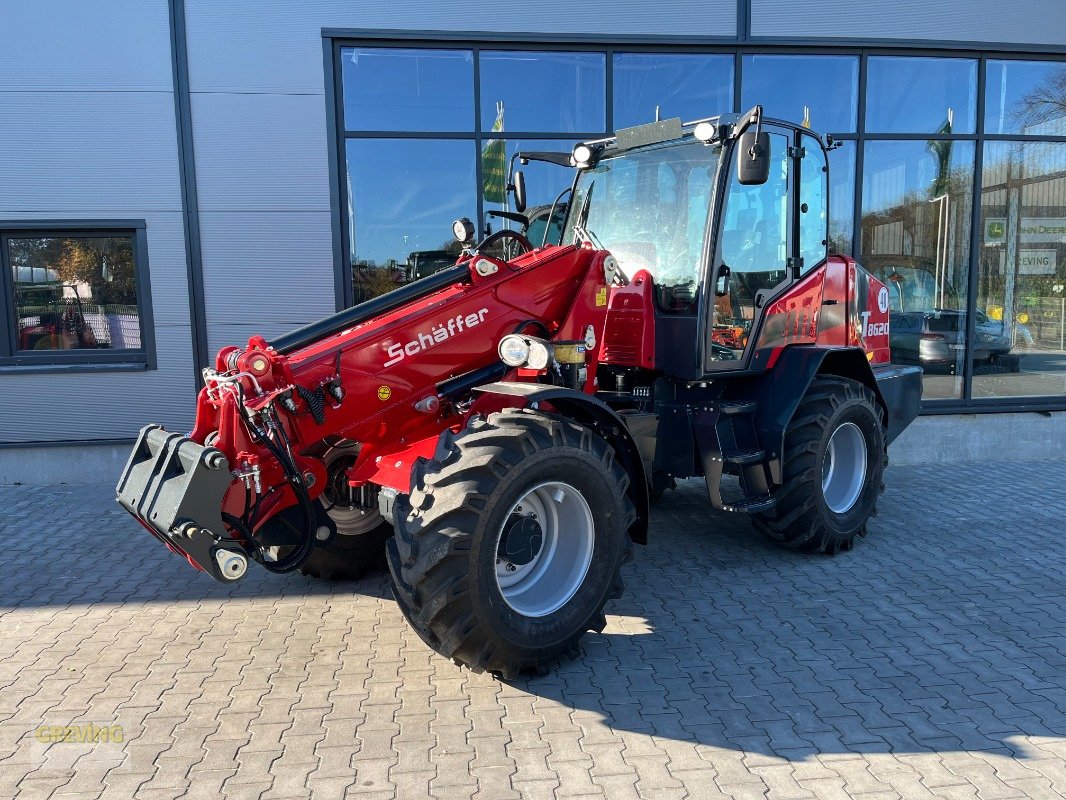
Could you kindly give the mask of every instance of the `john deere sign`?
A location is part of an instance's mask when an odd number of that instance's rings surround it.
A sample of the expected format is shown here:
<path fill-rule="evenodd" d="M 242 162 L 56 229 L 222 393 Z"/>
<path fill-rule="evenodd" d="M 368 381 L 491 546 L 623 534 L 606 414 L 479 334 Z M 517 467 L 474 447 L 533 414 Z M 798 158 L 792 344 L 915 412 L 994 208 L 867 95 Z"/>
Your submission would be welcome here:
<path fill-rule="evenodd" d="M 1023 217 L 1020 221 L 1019 231 L 1021 244 L 1037 243 L 1058 244 L 1066 244 L 1066 218 L 1045 218 Z M 1005 243 L 1007 237 L 1007 221 L 1003 218 L 994 218 L 985 220 L 985 244 Z"/>

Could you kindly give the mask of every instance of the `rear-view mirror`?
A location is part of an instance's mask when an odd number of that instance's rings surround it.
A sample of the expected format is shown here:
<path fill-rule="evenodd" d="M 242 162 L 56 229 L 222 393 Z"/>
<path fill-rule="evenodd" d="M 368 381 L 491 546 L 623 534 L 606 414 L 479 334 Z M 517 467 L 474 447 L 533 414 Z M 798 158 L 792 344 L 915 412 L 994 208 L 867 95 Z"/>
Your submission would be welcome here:
<path fill-rule="evenodd" d="M 513 180 L 514 207 L 516 211 L 520 213 L 525 211 L 526 207 L 526 190 L 523 170 L 514 171 Z"/>
<path fill-rule="evenodd" d="M 749 131 L 742 134 L 738 142 L 736 163 L 737 167 L 737 180 L 742 185 L 762 185 L 768 180 L 770 165 L 770 137 L 768 132 Z"/>

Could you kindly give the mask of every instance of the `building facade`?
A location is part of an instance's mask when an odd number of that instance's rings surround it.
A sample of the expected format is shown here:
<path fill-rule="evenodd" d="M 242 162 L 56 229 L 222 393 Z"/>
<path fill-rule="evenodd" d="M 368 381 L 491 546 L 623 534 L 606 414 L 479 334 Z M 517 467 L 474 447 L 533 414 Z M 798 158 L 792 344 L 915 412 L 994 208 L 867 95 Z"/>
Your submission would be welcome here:
<path fill-rule="evenodd" d="M 198 372 L 221 346 L 284 332 L 417 276 L 448 259 L 450 221 L 502 209 L 501 165 L 518 149 L 569 150 L 576 142 L 661 117 L 697 118 L 762 104 L 769 115 L 808 123 L 843 143 L 830 154 L 830 246 L 855 257 L 890 286 L 896 357 L 925 366 L 922 418 L 900 444 L 906 460 L 1062 455 L 1066 399 L 1066 16 L 1032 0 L 1010 5 L 981 0 L 867 2 L 751 0 L 623 0 L 579 6 L 552 0 L 520 8 L 479 0 L 458 5 L 419 0 L 395 6 L 319 0 L 301 3 L 188 0 L 6 3 L 0 64 L 0 383 L 10 411 L 0 417 L 0 480 L 81 480 L 121 466 L 126 445 L 147 421 L 183 431 L 191 426 Z M 539 163 L 527 171 L 531 205 L 548 207 L 571 181 L 567 170 Z"/>

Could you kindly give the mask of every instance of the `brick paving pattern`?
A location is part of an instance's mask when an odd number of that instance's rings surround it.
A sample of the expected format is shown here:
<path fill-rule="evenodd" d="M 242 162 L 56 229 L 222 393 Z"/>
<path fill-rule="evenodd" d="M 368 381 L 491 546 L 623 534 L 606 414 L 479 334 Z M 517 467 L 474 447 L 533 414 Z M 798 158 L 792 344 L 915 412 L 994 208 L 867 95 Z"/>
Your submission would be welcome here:
<path fill-rule="evenodd" d="M 217 585 L 165 551 L 113 504 L 110 487 L 0 487 L 0 798 L 446 798 L 635 797 L 658 798 L 1001 798 L 1066 796 L 1066 463 L 892 467 L 871 536 L 852 552 L 834 558 L 800 556 L 779 549 L 752 532 L 745 519 L 709 511 L 699 483 L 687 483 L 655 509 L 650 545 L 626 568 L 627 594 L 611 606 L 607 630 L 585 638 L 579 660 L 562 663 L 550 676 L 507 684 L 462 670 L 429 651 L 405 625 L 381 574 L 356 583 L 325 584 L 255 571 L 235 588 Z M 84 726 L 121 726 L 122 741 L 41 743 L 39 726 Z"/>

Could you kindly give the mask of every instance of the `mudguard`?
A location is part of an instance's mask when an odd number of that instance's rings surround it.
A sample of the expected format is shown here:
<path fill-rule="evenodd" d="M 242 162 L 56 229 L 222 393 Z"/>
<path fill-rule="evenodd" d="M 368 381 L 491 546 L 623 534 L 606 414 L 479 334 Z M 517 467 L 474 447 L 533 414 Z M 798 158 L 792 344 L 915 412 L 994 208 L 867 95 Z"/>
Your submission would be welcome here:
<path fill-rule="evenodd" d="M 882 408 L 886 422 L 886 443 L 893 441 L 919 413 L 922 372 L 920 368 L 895 365 L 871 365 L 860 348 L 843 347 L 794 346 L 784 348 L 771 368 L 760 374 L 735 380 L 728 391 L 728 399 L 753 401 L 756 405 L 755 422 L 759 438 L 767 452 L 772 481 L 780 486 L 782 479 L 782 462 L 785 432 L 798 406 L 815 376 L 821 374 L 835 375 L 863 383 L 873 392 Z"/>

